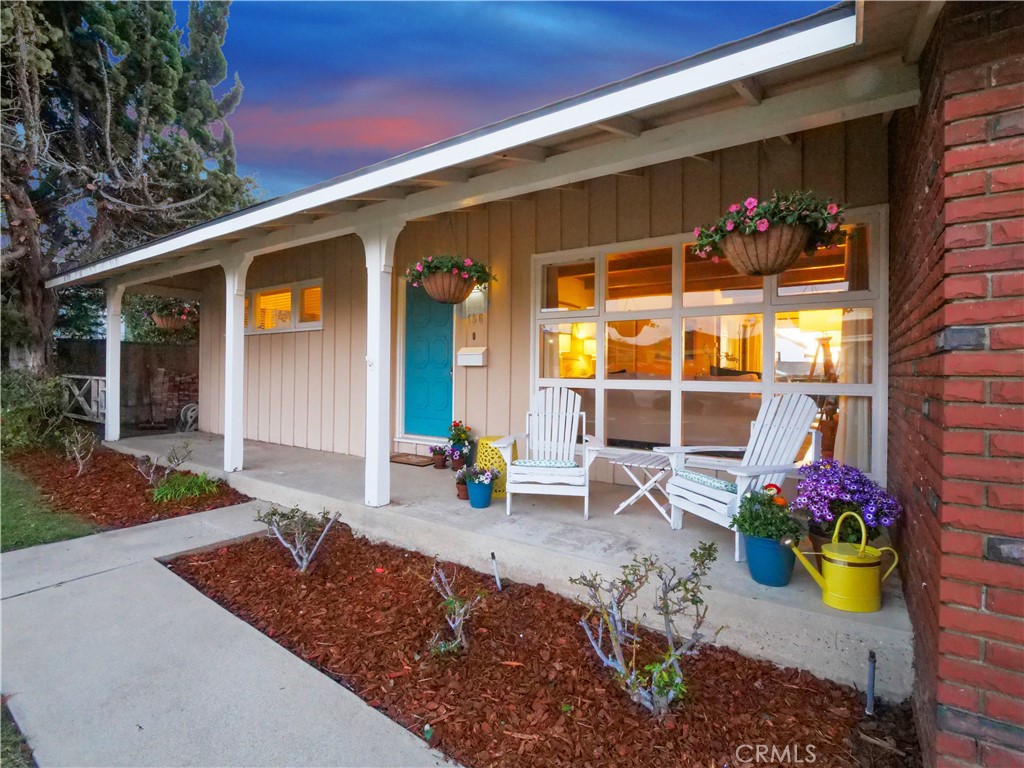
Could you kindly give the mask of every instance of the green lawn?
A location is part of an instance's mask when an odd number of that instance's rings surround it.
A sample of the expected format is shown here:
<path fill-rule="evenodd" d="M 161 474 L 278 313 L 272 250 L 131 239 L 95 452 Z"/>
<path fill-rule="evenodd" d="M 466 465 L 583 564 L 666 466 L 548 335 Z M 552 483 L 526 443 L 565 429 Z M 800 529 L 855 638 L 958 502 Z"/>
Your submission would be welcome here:
<path fill-rule="evenodd" d="M 94 532 L 94 527 L 71 516 L 53 511 L 47 506 L 31 483 L 10 466 L 3 466 L 0 470 L 0 551 L 8 551 L 82 536 Z"/>
<path fill-rule="evenodd" d="M 2 708 L 2 730 L 0 744 L 0 764 L 5 768 L 33 768 L 35 763 L 29 750 L 17 726 L 11 717 L 5 704 Z"/>

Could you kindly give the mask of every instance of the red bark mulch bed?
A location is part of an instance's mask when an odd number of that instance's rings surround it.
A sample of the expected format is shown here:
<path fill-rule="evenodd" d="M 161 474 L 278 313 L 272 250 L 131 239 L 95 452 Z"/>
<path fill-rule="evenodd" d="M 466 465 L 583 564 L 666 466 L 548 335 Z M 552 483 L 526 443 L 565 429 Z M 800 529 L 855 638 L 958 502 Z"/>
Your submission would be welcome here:
<path fill-rule="evenodd" d="M 864 703 L 855 691 L 799 671 L 752 660 L 725 648 L 708 646 L 686 663 L 688 693 L 682 707 L 659 723 L 621 692 L 609 672 L 596 659 L 578 623 L 581 607 L 542 588 L 510 583 L 498 594 L 492 578 L 460 567 L 455 590 L 463 596 L 485 595 L 469 621 L 470 649 L 455 658 L 440 658 L 429 652 L 431 638 L 444 624 L 440 598 L 428 583 L 432 559 L 354 536 L 349 528 L 338 525 L 329 534 L 308 573 L 299 575 L 288 553 L 278 543 L 264 538 L 180 558 L 167 566 L 212 598 L 421 737 L 427 724 L 433 726 L 432 744 L 465 766 L 741 766 L 734 753 L 743 744 L 793 745 L 789 756 L 808 758 L 813 745 L 818 766 L 912 766 L 918 764 L 915 737 L 905 712 L 893 711 L 889 723 L 869 723 L 870 734 L 858 733 Z"/>
<path fill-rule="evenodd" d="M 58 453 L 41 450 L 5 455 L 4 459 L 32 481 L 53 507 L 104 528 L 122 528 L 246 502 L 250 498 L 222 483 L 218 493 L 167 503 L 153 502 L 148 483 L 135 469 L 136 458 L 107 449 L 97 449 L 81 476 L 76 477 L 77 465 Z"/>

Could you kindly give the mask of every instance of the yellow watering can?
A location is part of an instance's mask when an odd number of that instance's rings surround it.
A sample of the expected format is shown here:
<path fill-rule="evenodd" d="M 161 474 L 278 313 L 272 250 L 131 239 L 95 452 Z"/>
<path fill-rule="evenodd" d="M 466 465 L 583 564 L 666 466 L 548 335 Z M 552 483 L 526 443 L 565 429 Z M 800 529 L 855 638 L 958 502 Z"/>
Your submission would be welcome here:
<path fill-rule="evenodd" d="M 821 555 L 823 569 L 820 573 L 797 547 L 792 537 L 783 540 L 783 544 L 790 547 L 801 562 L 821 588 L 824 603 L 836 609 L 852 612 L 877 612 L 881 606 L 881 585 L 892 573 L 898 562 L 898 554 L 890 547 L 877 548 L 869 546 L 866 526 L 860 515 L 855 512 L 845 512 L 837 521 L 832 543 L 823 545 Z M 849 516 L 855 517 L 861 526 L 862 536 L 860 545 L 837 542 L 843 520 Z M 881 576 L 881 557 L 884 550 L 893 555 L 893 563 L 885 573 Z"/>

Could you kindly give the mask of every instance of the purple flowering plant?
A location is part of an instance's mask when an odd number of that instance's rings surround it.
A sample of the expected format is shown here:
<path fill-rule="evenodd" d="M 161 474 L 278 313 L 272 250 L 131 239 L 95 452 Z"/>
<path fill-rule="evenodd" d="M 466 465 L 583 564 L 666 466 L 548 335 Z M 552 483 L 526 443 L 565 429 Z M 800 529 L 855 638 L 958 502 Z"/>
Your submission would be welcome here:
<path fill-rule="evenodd" d="M 429 453 L 433 456 L 443 455 L 447 455 L 447 446 L 443 445 L 432 445 L 428 447 Z"/>
<path fill-rule="evenodd" d="M 472 483 L 489 484 L 501 476 L 501 471 L 496 468 L 484 468 L 476 464 L 464 467 L 456 472 L 456 482 L 467 483 Z"/>
<path fill-rule="evenodd" d="M 721 240 L 734 233 L 749 235 L 768 232 L 775 226 L 800 224 L 810 229 L 811 236 L 806 253 L 813 253 L 816 248 L 842 242 L 843 235 L 840 227 L 843 221 L 844 208 L 832 200 L 819 198 L 810 192 L 799 191 L 787 194 L 773 193 L 771 197 L 765 200 L 749 197 L 744 201 L 731 204 L 726 214 L 713 225 L 697 227 L 694 231 L 696 253 L 703 258 L 710 258 L 717 263 L 724 255 L 721 246 Z"/>
<path fill-rule="evenodd" d="M 860 514 L 867 528 L 869 540 L 877 538 L 884 528 L 891 528 L 902 515 L 902 507 L 898 500 L 860 470 L 832 459 L 822 459 L 800 468 L 801 478 L 797 486 L 797 496 L 791 503 L 792 509 L 805 512 L 812 526 L 831 538 L 835 530 L 835 523 L 844 512 L 853 511 Z M 860 526 L 852 518 L 844 521 L 838 540 L 851 543 L 859 543 L 861 538 Z"/>

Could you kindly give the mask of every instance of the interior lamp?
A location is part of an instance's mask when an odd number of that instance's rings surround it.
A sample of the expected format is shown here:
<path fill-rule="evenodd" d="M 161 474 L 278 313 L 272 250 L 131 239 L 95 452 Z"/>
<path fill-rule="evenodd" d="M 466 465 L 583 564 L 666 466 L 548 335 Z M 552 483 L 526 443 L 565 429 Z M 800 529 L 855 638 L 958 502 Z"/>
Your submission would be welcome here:
<path fill-rule="evenodd" d="M 835 382 L 837 378 L 835 365 L 830 346 L 832 339 L 829 333 L 840 334 L 842 326 L 843 309 L 831 309 L 827 310 L 800 311 L 798 319 L 800 333 L 821 333 L 816 339 L 817 344 L 808 376 L 813 379 L 816 371 L 819 355 L 821 355 L 823 375 L 826 381 Z"/>

